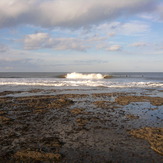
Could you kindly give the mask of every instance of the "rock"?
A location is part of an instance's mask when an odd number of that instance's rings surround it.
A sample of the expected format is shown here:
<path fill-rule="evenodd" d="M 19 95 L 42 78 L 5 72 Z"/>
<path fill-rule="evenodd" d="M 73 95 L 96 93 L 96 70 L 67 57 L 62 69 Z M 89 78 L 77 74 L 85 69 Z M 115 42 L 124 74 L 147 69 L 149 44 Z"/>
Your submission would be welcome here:
<path fill-rule="evenodd" d="M 85 126 L 87 124 L 88 120 L 83 118 L 78 118 L 77 117 L 76 122 L 78 125 L 79 126 Z"/>
<path fill-rule="evenodd" d="M 32 112 L 37 113 L 43 113 L 47 111 L 43 109 L 42 109 L 37 109 Z"/>
<path fill-rule="evenodd" d="M 0 111 L 0 115 L 3 115 L 7 113 L 4 111 Z"/>
<path fill-rule="evenodd" d="M 118 97 L 117 97 L 115 101 L 119 104 L 122 105 L 127 105 L 132 102 L 150 102 L 152 105 L 159 106 L 163 105 L 163 98 L 161 97 L 157 97 L 143 96 L 120 96 Z"/>
<path fill-rule="evenodd" d="M 5 96 L 11 94 L 15 94 L 22 93 L 22 91 L 2 91 L 4 92 L 0 92 L 0 96 Z"/>
<path fill-rule="evenodd" d="M 46 153 L 34 151 L 19 151 L 14 154 L 14 158 L 17 160 L 25 161 L 30 160 L 45 161 L 59 161 L 61 158 L 61 154 L 57 153 L 58 154 L 52 153 Z"/>
<path fill-rule="evenodd" d="M 69 111 L 73 114 L 79 114 L 83 113 L 83 109 L 77 108 L 75 108 Z"/>
<path fill-rule="evenodd" d="M 0 123 L 6 123 L 12 119 L 2 116 L 0 116 Z"/>
<path fill-rule="evenodd" d="M 140 124 L 143 116 L 140 116 L 140 121 L 138 120 L 134 123 L 126 122 L 129 120 L 139 118 L 133 115 L 127 115 L 127 119 L 126 121 L 125 115 L 130 113 L 120 109 L 114 109 L 117 107 L 124 107 L 121 105 L 116 104 L 114 100 L 110 101 L 112 96 L 120 100 L 117 96 L 121 96 L 121 100 L 126 97 L 129 97 L 127 103 L 134 101 L 142 101 L 161 103 L 162 99 L 153 97 L 148 98 L 144 96 L 139 97 L 131 95 L 131 93 L 99 93 L 94 95 L 90 93 L 86 94 L 88 90 L 83 94 L 64 94 L 50 95 L 44 95 L 48 92 L 44 89 L 43 95 L 19 97 L 0 97 L 0 103 L 1 117 L 9 118 L 14 121 L 7 120 L 6 118 L 0 126 L 0 162 L 109 162 L 118 162 L 119 160 L 123 162 L 141 162 L 142 160 L 145 162 L 160 162 L 162 156 L 152 151 L 146 143 L 145 141 L 135 141 L 135 138 L 130 136 L 126 133 L 132 127 L 141 125 L 146 125 L 146 123 Z M 160 151 L 162 139 L 156 138 L 150 141 L 152 149 Z M 157 120 L 153 112 L 153 117 L 156 121 L 155 125 L 161 125 L 161 116 L 159 116 Z M 144 106 L 135 105 L 137 106 L 132 108 L 140 107 L 143 113 L 151 110 L 147 109 L 144 112 Z M 158 139 L 158 144 L 154 141 Z M 62 152 L 64 157 L 60 156 Z M 50 92 L 54 90 L 47 90 Z M 92 104 L 93 101 L 95 105 Z M 151 108 L 156 108 L 152 106 Z M 138 135 L 143 135 L 142 133 Z"/>
<path fill-rule="evenodd" d="M 128 119 L 133 119 L 131 120 L 138 119 L 139 119 L 139 116 L 131 115 L 133 114 L 130 114 L 126 115 L 127 120 Z"/>
<path fill-rule="evenodd" d="M 42 138 L 41 141 L 42 143 L 43 141 L 43 144 L 49 147 L 61 147 L 62 145 L 62 144 L 57 138 L 53 137 L 44 137 L 46 138 Z"/>
<path fill-rule="evenodd" d="M 129 133 L 134 136 L 138 138 L 144 139 L 148 141 L 151 147 L 151 149 L 152 149 L 162 155 L 163 155 L 163 128 L 154 128 L 146 127 L 144 128 L 133 130 L 132 129 Z"/>
<path fill-rule="evenodd" d="M 57 99 L 59 100 L 54 100 L 54 101 L 48 104 L 48 108 L 52 109 L 65 107 L 66 106 L 72 105 L 74 102 L 72 100 L 66 99 Z"/>
<path fill-rule="evenodd" d="M 98 108 L 102 108 L 105 109 L 110 108 L 111 104 L 109 101 L 96 101 L 92 103 L 98 107 Z"/>
<path fill-rule="evenodd" d="M 27 92 L 31 93 L 37 93 L 43 91 L 43 89 L 33 89 Z"/>
<path fill-rule="evenodd" d="M 33 110 L 38 110 L 38 112 L 42 111 L 44 109 L 52 109 L 66 107 L 74 103 L 73 101 L 69 99 L 61 98 L 58 99 L 57 96 L 50 96 L 45 95 L 47 96 L 39 96 L 15 97 L 6 97 L 0 98 L 0 107 L 2 107 L 9 108 L 13 110 L 20 110 L 24 109 Z"/>

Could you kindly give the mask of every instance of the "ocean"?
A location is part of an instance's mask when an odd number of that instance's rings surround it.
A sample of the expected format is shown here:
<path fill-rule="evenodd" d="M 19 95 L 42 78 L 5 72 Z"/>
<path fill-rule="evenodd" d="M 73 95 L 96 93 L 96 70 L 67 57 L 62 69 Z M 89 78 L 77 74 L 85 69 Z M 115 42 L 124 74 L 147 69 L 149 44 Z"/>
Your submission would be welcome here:
<path fill-rule="evenodd" d="M 0 91 L 11 91 L 35 89 L 57 89 L 72 90 L 72 89 L 92 91 L 103 92 L 126 91 L 137 91 L 145 88 L 147 89 L 151 89 L 162 90 L 163 88 L 163 72 L 147 72 L 143 73 L 143 72 L 119 72 L 113 73 L 113 72 L 83 73 L 78 73 L 72 72 L 74 73 L 58 72 L 0 72 Z"/>

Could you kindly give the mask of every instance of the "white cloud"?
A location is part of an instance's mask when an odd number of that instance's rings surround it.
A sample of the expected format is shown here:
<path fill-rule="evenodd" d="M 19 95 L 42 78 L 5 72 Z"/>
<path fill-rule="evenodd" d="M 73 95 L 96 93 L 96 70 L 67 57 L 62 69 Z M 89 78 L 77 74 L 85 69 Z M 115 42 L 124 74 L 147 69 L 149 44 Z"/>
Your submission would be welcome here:
<path fill-rule="evenodd" d="M 40 47 L 44 47 L 46 42 L 48 41 L 49 43 L 50 39 L 50 38 L 48 34 L 46 33 L 38 33 L 34 34 L 26 35 L 23 42 L 24 42 L 25 48 L 26 49 L 39 49 Z"/>
<path fill-rule="evenodd" d="M 148 31 L 150 29 L 148 24 L 146 24 L 142 22 L 136 21 L 131 21 L 133 22 L 126 23 L 121 25 L 121 26 L 120 30 L 122 34 L 130 35 L 131 34 L 142 33 Z"/>
<path fill-rule="evenodd" d="M 163 20 L 163 4 L 162 4 L 158 6 L 156 12 L 157 14 L 158 12 L 159 18 L 162 22 Z"/>
<path fill-rule="evenodd" d="M 155 21 L 153 22 L 157 21 L 155 22 L 159 21 L 158 18 L 159 20 L 158 16 L 159 15 L 157 15 L 152 12 L 153 13 L 147 13 L 139 14 L 138 16 L 143 19 L 150 21 Z"/>
<path fill-rule="evenodd" d="M 106 49 L 106 50 L 111 51 L 120 51 L 121 50 L 121 46 L 119 45 L 113 45 L 107 48 Z"/>
<path fill-rule="evenodd" d="M 24 48 L 29 50 L 40 49 L 46 49 L 44 48 L 59 50 L 75 50 L 82 51 L 86 50 L 88 46 L 84 44 L 83 40 L 75 38 L 70 37 L 68 38 L 54 38 L 49 35 L 50 34 L 44 33 L 36 33 L 34 34 L 26 35 L 23 41 L 24 45 Z"/>
<path fill-rule="evenodd" d="M 91 37 L 86 38 L 86 41 L 89 42 L 99 42 L 104 41 L 108 38 L 106 37 L 101 37 L 96 35 Z"/>
<path fill-rule="evenodd" d="M 74 38 L 57 38 L 53 40 L 54 44 L 55 42 L 58 44 L 54 45 L 56 44 L 51 45 L 55 48 L 53 49 L 60 50 L 72 50 L 85 51 L 88 47 L 88 46 L 84 44 L 83 40 L 78 39 Z"/>
<path fill-rule="evenodd" d="M 1 53 L 5 52 L 9 50 L 9 47 L 7 45 L 1 44 L 0 45 L 0 51 Z"/>
<path fill-rule="evenodd" d="M 112 32 L 108 34 L 111 38 L 112 37 L 116 35 L 116 33 L 114 32 Z"/>
<path fill-rule="evenodd" d="M 7 27 L 15 25 L 26 24 L 30 24 L 38 26 L 47 27 L 78 27 L 95 24 L 105 21 L 114 19 L 120 17 L 129 16 L 137 13 L 154 10 L 156 5 L 159 0 L 120 0 L 122 1 L 116 0 L 113 1 L 105 0 L 96 1 L 94 0 L 40 0 L 2 0 L 0 3 L 0 27 Z"/>
<path fill-rule="evenodd" d="M 142 47 L 147 46 L 147 43 L 145 42 L 136 42 L 132 44 L 130 44 L 130 46 L 135 47 Z"/>
<path fill-rule="evenodd" d="M 117 21 L 116 22 L 106 23 L 104 23 L 96 27 L 95 28 L 94 30 L 99 32 L 103 32 L 107 33 L 110 37 L 118 34 L 119 35 L 132 35 L 144 33 L 148 31 L 150 31 L 150 26 L 147 24 L 141 21 L 130 21 L 126 23 L 122 23 Z M 110 35 L 111 32 L 114 35 Z"/>

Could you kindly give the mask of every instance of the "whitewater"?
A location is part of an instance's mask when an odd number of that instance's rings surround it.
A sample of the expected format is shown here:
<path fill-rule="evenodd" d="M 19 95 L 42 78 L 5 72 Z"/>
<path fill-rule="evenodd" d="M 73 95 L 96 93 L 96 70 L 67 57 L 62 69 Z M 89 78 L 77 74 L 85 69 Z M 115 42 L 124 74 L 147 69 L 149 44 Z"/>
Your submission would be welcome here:
<path fill-rule="evenodd" d="M 95 74 L 97 73 L 86 74 L 78 73 L 74 72 L 72 73 L 68 73 L 65 77 L 65 78 L 70 79 L 103 79 L 109 77 L 109 75 L 103 75 L 99 73 Z"/>

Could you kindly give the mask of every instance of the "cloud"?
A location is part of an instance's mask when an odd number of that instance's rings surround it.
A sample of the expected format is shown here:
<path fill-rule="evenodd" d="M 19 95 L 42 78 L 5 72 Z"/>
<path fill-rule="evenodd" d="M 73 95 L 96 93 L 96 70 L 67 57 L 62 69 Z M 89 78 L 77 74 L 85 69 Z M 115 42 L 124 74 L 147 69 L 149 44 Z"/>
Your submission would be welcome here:
<path fill-rule="evenodd" d="M 107 48 L 106 49 L 106 50 L 111 51 L 120 51 L 121 50 L 121 46 L 119 45 L 113 45 Z"/>
<path fill-rule="evenodd" d="M 133 22 L 126 23 L 121 25 L 121 29 L 119 29 L 123 32 L 121 33 L 128 35 L 137 33 L 141 33 L 145 32 L 149 30 L 149 25 L 146 24 L 142 22 L 136 21 L 131 21 Z"/>
<path fill-rule="evenodd" d="M 99 26 L 95 27 L 95 29 L 94 30 L 99 32 L 100 30 L 100 32 L 105 31 L 106 34 L 107 32 L 109 37 L 110 36 L 110 37 L 118 34 L 121 35 L 133 35 L 142 33 L 146 32 L 150 30 L 150 26 L 147 24 L 141 21 L 130 21 L 126 23 L 127 22 L 123 23 L 118 21 L 113 22 L 100 24 Z M 112 34 L 114 35 L 110 35 L 111 34 Z"/>
<path fill-rule="evenodd" d="M 44 48 L 46 46 L 47 42 L 50 42 L 50 38 L 48 34 L 46 33 L 38 33 L 34 34 L 26 35 L 23 41 L 25 46 L 25 49 L 40 49 L 41 47 Z"/>
<path fill-rule="evenodd" d="M 104 41 L 108 38 L 106 37 L 102 37 L 95 35 L 94 36 L 86 38 L 86 41 L 89 42 L 99 42 Z"/>
<path fill-rule="evenodd" d="M 28 50 L 43 49 L 47 49 L 64 50 L 72 50 L 85 51 L 88 47 L 89 46 L 85 45 L 82 39 L 74 38 L 71 37 L 67 38 L 54 38 L 49 35 L 50 34 L 44 33 L 36 33 L 34 34 L 26 35 L 23 41 L 24 45 L 24 48 Z"/>
<path fill-rule="evenodd" d="M 1 44 L 0 45 L 0 53 L 3 53 L 9 51 L 9 47 L 7 45 Z"/>
<path fill-rule="evenodd" d="M 4 0 L 0 2 L 0 28 L 24 24 L 29 24 L 37 26 L 46 27 L 70 27 L 74 28 L 77 27 L 81 27 L 94 24 L 97 24 L 105 21 L 112 20 L 119 17 L 127 17 L 137 13 L 153 11 L 159 1 L 159 0 L 120 0 L 122 1 L 116 0 L 112 1 L 104 0 L 97 1 L 93 0 L 27 0 Z"/>
<path fill-rule="evenodd" d="M 49 49 L 60 50 L 70 50 L 81 51 L 85 51 L 91 48 L 104 49 L 104 50 L 115 51 L 121 50 L 121 48 L 118 44 L 120 43 L 113 43 L 111 44 L 116 44 L 108 48 L 108 40 L 110 43 L 110 39 L 114 36 L 119 35 L 131 35 L 143 33 L 147 32 L 150 28 L 148 25 L 140 21 L 131 21 L 127 23 L 116 22 L 108 23 L 104 23 L 100 25 L 96 26 L 95 26 L 91 29 L 89 33 L 85 34 L 81 33 L 85 30 L 76 30 L 79 32 L 73 32 L 74 36 L 72 38 L 72 31 L 63 30 L 59 29 L 59 31 L 55 30 L 55 33 L 60 33 L 62 32 L 63 34 L 61 34 L 62 37 L 51 36 L 50 34 L 46 33 L 37 33 L 26 35 L 24 36 L 23 40 L 21 40 L 23 43 L 25 51 L 26 50 Z M 62 36 L 64 34 L 66 37 Z"/>
<path fill-rule="evenodd" d="M 54 46 L 52 46 L 54 49 L 59 50 L 70 50 L 85 51 L 88 47 L 88 46 L 84 44 L 83 40 L 81 40 L 77 38 L 57 38 L 53 40 L 54 44 Z"/>
<path fill-rule="evenodd" d="M 153 13 L 147 13 L 139 14 L 138 16 L 142 19 L 148 20 L 149 21 L 158 22 L 159 20 L 157 19 L 159 19 L 157 14 L 156 16 L 156 14 L 152 12 Z"/>
<path fill-rule="evenodd" d="M 116 35 L 116 33 L 114 32 L 112 32 L 108 34 L 111 38 L 112 37 Z"/>
<path fill-rule="evenodd" d="M 163 21 L 163 4 L 159 4 L 161 5 L 158 5 L 156 12 L 156 14 L 157 12 L 159 16 L 159 20 Z"/>
<path fill-rule="evenodd" d="M 160 1 L 160 3 L 158 3 L 152 12 L 144 12 L 139 14 L 139 16 L 140 18 L 155 22 L 159 22 L 162 23 L 163 21 L 163 3 L 161 3 L 161 0 Z"/>
<path fill-rule="evenodd" d="M 142 47 L 147 46 L 147 43 L 143 42 L 136 42 L 132 44 L 130 44 L 130 46 L 135 47 Z"/>

